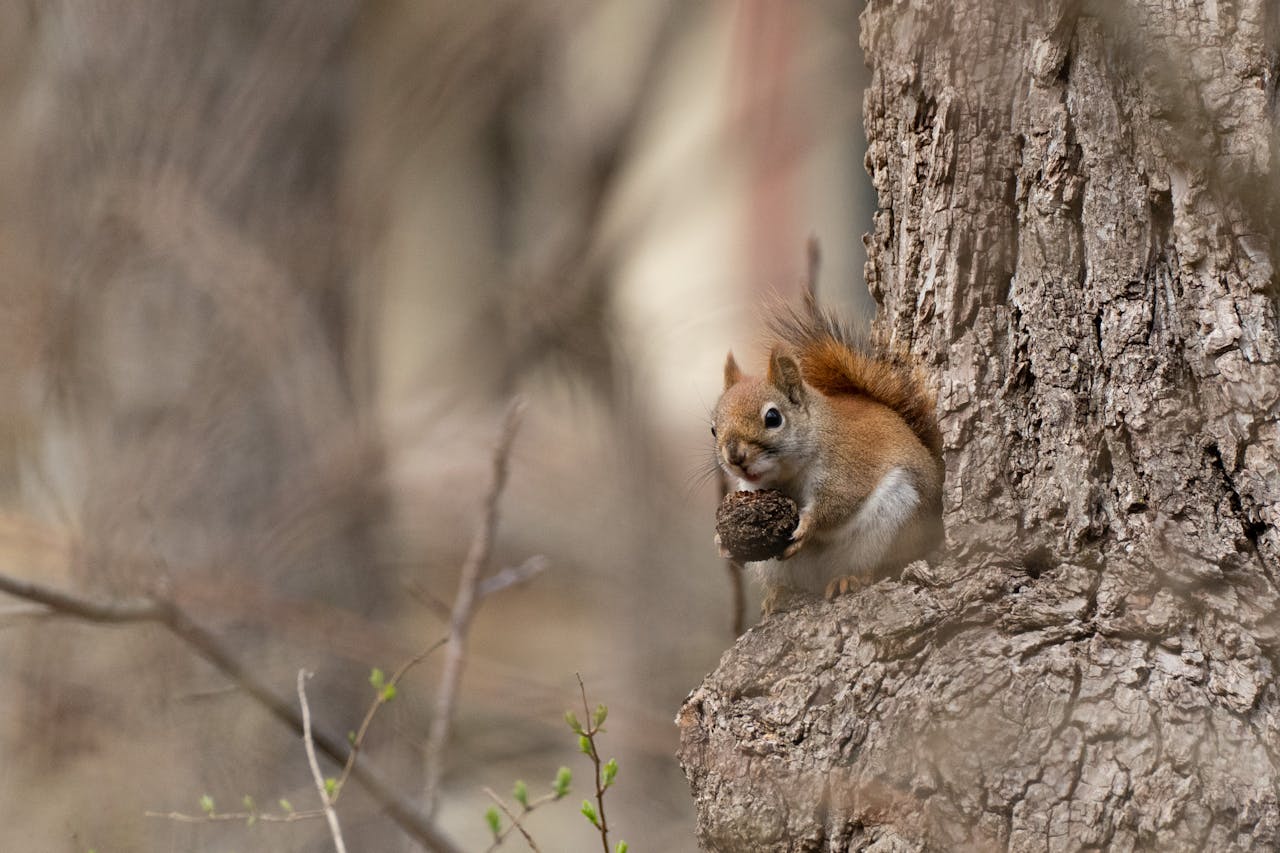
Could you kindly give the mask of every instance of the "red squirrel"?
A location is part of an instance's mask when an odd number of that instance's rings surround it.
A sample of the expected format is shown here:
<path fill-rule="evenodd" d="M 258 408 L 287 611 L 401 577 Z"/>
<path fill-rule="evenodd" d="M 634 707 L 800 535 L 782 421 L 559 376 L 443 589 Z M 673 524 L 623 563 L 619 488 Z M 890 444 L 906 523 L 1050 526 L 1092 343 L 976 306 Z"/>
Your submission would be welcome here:
<path fill-rule="evenodd" d="M 730 351 L 724 367 L 724 391 L 714 409 L 712 427 L 718 463 L 740 490 L 776 489 L 791 498 L 799 506 L 799 521 L 781 558 L 755 564 L 766 587 L 765 614 L 778 610 L 795 595 L 823 593 L 829 598 L 858 589 L 924 555 L 942 540 L 942 437 L 936 421 L 934 400 L 915 365 L 896 354 L 873 354 L 850 330 L 810 301 L 804 310 L 778 309 L 770 323 L 773 341 L 764 378 L 744 376 Z"/>

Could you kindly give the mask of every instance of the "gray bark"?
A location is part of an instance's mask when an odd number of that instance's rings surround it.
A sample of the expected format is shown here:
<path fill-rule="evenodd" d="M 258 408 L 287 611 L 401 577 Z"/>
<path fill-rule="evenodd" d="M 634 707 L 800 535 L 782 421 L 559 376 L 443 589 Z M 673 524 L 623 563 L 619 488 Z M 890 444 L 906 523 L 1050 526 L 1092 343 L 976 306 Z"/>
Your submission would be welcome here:
<path fill-rule="evenodd" d="M 1277 590 L 1280 510 L 1280 377 L 1273 263 L 1275 248 L 1277 11 L 1267 2 L 1012 3 L 962 0 L 958 2 L 871 2 L 862 16 L 862 42 L 874 75 L 864 101 L 871 173 L 880 199 L 866 265 L 880 336 L 916 351 L 936 381 L 946 449 L 946 549 L 931 564 L 832 604 L 816 604 L 768 620 L 742 637 L 680 710 L 681 759 L 698 805 L 700 843 L 713 850 L 1248 850 L 1280 845 L 1280 702 L 1275 681 L 1280 643 Z"/>

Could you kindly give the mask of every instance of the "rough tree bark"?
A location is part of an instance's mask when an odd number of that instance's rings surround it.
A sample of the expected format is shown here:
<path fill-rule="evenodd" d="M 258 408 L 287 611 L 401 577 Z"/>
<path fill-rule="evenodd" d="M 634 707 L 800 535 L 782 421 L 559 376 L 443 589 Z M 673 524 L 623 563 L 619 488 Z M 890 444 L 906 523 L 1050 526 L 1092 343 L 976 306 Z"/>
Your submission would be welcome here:
<path fill-rule="evenodd" d="M 1264 0 L 1230 3 L 1133 0 L 1117 3 L 871 0 L 862 16 L 862 42 L 874 75 L 865 99 L 869 168 L 880 197 L 866 273 L 879 307 L 877 332 L 918 352 L 936 381 L 947 448 L 947 549 L 931 566 L 829 605 L 818 603 L 768 620 L 743 636 L 680 710 L 681 759 L 697 802 L 700 842 L 714 850 L 1247 850 L 1280 846 L 1280 696 L 1277 691 L 1280 488 L 1280 372 L 1273 268 L 1278 12 Z"/>

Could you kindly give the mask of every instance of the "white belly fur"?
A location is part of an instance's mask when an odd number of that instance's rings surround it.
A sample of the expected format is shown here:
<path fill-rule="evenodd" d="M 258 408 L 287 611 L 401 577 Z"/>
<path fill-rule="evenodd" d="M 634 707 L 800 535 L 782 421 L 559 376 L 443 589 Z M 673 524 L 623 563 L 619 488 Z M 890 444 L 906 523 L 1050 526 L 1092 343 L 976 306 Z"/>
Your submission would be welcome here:
<path fill-rule="evenodd" d="M 883 563 L 919 506 L 920 496 L 906 468 L 896 467 L 887 472 L 864 502 L 845 524 L 834 530 L 817 531 L 799 552 L 787 561 L 773 560 L 751 564 L 760 573 L 762 581 L 769 587 L 783 587 L 821 594 L 832 579 L 848 575 L 867 575 Z"/>

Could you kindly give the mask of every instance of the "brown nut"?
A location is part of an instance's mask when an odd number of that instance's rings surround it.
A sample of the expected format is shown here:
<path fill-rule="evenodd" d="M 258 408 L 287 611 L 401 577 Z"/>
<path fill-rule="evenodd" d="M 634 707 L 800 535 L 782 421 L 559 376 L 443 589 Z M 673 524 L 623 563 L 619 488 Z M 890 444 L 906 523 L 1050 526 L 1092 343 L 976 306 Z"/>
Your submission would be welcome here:
<path fill-rule="evenodd" d="M 737 562 L 754 562 L 778 557 L 786 548 L 799 521 L 799 511 L 795 502 L 778 491 L 764 490 L 752 492 L 739 491 L 726 495 L 717 512 L 716 529 L 722 546 L 729 551 Z"/>

